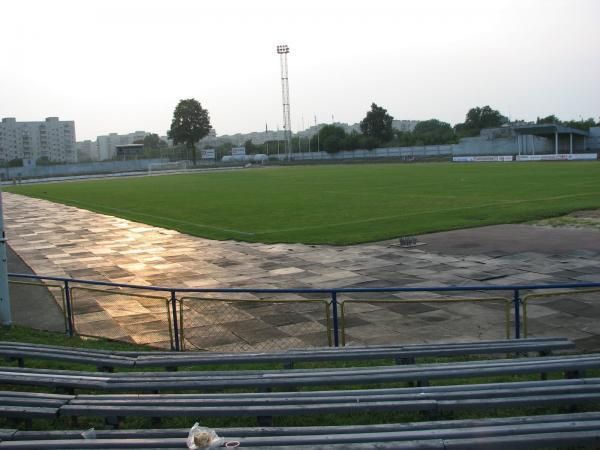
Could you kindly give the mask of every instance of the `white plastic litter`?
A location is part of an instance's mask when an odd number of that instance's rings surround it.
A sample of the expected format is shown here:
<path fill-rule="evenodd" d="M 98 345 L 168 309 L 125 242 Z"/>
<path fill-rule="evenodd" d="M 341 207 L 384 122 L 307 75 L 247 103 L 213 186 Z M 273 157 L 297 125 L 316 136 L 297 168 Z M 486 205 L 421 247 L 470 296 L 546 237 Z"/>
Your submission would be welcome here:
<path fill-rule="evenodd" d="M 92 440 L 96 439 L 96 433 L 94 428 L 91 428 L 81 433 L 82 437 L 86 440 Z"/>
<path fill-rule="evenodd" d="M 213 429 L 202 427 L 196 422 L 193 427 L 190 429 L 187 440 L 187 445 L 190 450 L 192 450 L 221 447 L 224 442 L 224 439 L 219 437 Z"/>

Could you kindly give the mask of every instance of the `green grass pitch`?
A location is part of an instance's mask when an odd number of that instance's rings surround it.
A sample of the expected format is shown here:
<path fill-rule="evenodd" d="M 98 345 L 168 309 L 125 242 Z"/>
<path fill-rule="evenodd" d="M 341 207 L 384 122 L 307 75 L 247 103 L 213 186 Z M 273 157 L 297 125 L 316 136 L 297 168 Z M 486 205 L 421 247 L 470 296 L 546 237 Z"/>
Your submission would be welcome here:
<path fill-rule="evenodd" d="M 502 223 L 514 223 L 555 216 L 582 209 L 600 208 L 600 162 L 536 162 L 532 163 L 490 163 L 468 164 L 435 163 L 423 164 L 379 164 L 285 167 L 201 173 L 15 186 L 7 191 L 45 199 L 207 238 L 270 243 L 281 242 L 296 242 L 326 244 L 350 244 L 388 239 L 400 236 Z"/>

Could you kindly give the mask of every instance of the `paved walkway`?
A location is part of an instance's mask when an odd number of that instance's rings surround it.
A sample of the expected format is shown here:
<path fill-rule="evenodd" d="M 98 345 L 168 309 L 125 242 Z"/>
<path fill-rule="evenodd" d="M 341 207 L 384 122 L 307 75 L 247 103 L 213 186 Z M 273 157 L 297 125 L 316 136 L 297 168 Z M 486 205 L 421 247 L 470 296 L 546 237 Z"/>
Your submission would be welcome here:
<path fill-rule="evenodd" d="M 10 282 L 11 311 L 13 323 L 33 328 L 50 331 L 61 332 L 65 330 L 64 314 L 52 295 L 51 290 L 38 283 L 34 284 L 24 284 L 32 281 L 30 280 L 20 280 L 20 282 Z M 7 252 L 8 270 L 12 273 L 33 274 L 33 272 L 17 254 L 9 247 Z"/>
<path fill-rule="evenodd" d="M 271 245 L 208 240 L 46 201 L 4 193 L 6 229 L 10 245 L 36 273 L 144 285 L 199 287 L 262 287 L 266 288 L 432 286 L 496 285 L 585 281 L 600 281 L 600 231 L 558 230 L 524 225 L 500 226 L 421 236 L 428 245 L 406 250 L 393 241 L 344 247 L 285 244 Z M 271 349 L 327 344 L 325 298 L 321 296 L 284 295 L 277 298 L 297 302 L 273 305 L 261 303 L 256 295 L 226 296 L 232 302 L 183 300 L 186 347 L 191 349 L 232 350 Z M 442 296 L 432 293 L 345 296 L 345 335 L 347 343 L 377 344 L 502 338 L 504 333 L 503 305 L 497 302 L 461 303 L 434 303 Z M 164 297 L 151 298 L 153 292 L 131 293 L 76 289 L 73 296 L 77 328 L 81 333 L 104 336 L 165 347 L 169 345 L 168 318 Z M 529 308 L 529 330 L 531 334 L 569 336 L 586 348 L 600 348 L 600 294 L 589 294 L 584 297 L 555 297 L 539 300 Z M 408 304 L 381 304 L 376 299 L 412 299 L 430 300 Z M 554 243 L 550 236 L 560 232 L 560 239 Z M 487 297 L 479 292 L 466 297 Z M 370 303 L 354 301 L 369 298 Z M 203 295 L 206 300 L 219 296 Z"/>

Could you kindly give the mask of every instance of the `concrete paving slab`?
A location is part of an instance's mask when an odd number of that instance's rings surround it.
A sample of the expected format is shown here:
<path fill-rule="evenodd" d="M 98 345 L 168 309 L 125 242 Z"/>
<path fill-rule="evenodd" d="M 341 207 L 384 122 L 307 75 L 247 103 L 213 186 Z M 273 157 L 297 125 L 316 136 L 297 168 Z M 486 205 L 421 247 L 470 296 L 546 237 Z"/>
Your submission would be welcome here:
<path fill-rule="evenodd" d="M 527 225 L 503 225 L 418 236 L 427 245 L 417 248 L 401 248 L 395 240 L 344 247 L 291 244 L 264 244 L 208 240 L 46 201 L 5 193 L 4 200 L 6 226 L 9 242 L 31 270 L 38 274 L 90 278 L 98 280 L 153 285 L 192 287 L 278 287 L 434 287 L 454 285 L 495 285 L 587 281 L 600 281 L 600 230 L 568 230 Z M 235 298 L 258 299 L 257 295 L 203 294 L 189 295 L 184 302 L 184 335 L 190 349 L 264 350 L 327 344 L 327 333 L 324 303 L 269 304 L 229 302 Z M 347 341 L 354 343 L 401 343 L 503 337 L 503 308 L 495 304 L 369 304 L 368 299 L 420 298 L 435 299 L 449 294 L 419 292 L 396 294 L 344 294 L 339 299 L 362 299 L 368 303 L 347 303 Z M 170 345 L 166 298 L 154 302 L 143 297 L 87 292 L 77 290 L 76 324 L 83 332 L 165 347 Z M 530 306 L 531 334 L 572 336 L 588 348 L 600 342 L 590 321 L 600 319 L 600 299 L 583 300 L 578 296 L 577 303 L 566 304 L 562 298 Z M 18 318 L 24 324 L 44 322 L 43 327 L 62 327 L 62 313 L 51 292 L 35 302 L 48 304 L 53 313 Z M 327 298 L 324 294 L 290 294 L 279 297 L 293 300 Z M 459 294 L 464 297 L 485 296 L 480 292 Z M 206 302 L 201 298 L 222 298 L 220 302 Z M 28 268 L 20 266 L 10 270 L 23 273 Z M 512 293 L 503 291 L 496 294 L 510 297 Z M 22 303 L 23 311 L 33 308 Z M 278 296 L 263 295 L 267 300 Z"/>

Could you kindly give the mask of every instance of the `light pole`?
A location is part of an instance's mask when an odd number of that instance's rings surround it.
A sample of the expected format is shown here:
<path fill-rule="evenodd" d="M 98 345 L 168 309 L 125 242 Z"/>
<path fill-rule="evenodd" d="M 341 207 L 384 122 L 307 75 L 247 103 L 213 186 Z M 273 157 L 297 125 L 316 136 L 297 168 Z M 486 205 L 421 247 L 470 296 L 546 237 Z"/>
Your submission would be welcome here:
<path fill-rule="evenodd" d="M 315 114 L 314 119 L 315 126 L 317 129 L 316 128 L 317 136 L 317 151 L 319 154 L 320 150 L 319 133 L 319 128 L 317 125 L 317 118 Z"/>
<path fill-rule="evenodd" d="M 279 163 L 280 161 L 280 146 L 279 125 L 277 125 L 276 140 L 277 138 L 277 159 Z"/>
<path fill-rule="evenodd" d="M 9 292 L 8 281 L 7 252 L 6 245 L 7 247 L 4 225 L 4 220 L 2 202 L 2 190 L 0 184 L 0 319 L 2 326 L 10 327 L 12 324 L 11 309 Z"/>
<path fill-rule="evenodd" d="M 287 54 L 289 54 L 289 47 L 286 45 L 277 45 L 277 52 L 280 56 L 282 91 L 283 119 L 283 123 L 285 138 L 287 145 L 288 159 L 291 160 L 292 142 L 290 112 L 289 85 L 287 59 Z"/>

